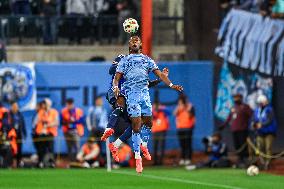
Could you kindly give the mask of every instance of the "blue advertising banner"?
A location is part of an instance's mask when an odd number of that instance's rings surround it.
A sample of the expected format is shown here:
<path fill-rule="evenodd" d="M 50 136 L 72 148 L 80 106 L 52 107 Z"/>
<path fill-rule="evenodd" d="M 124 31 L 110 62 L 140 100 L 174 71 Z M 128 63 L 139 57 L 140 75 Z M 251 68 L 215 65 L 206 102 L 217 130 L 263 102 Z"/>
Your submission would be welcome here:
<path fill-rule="evenodd" d="M 26 63 L 21 65 L 17 64 L 0 64 L 0 101 L 4 104 L 8 104 L 12 102 L 17 101 L 21 110 L 23 111 L 28 110 L 34 110 L 36 105 L 36 91 L 35 76 L 34 63 Z"/>
<path fill-rule="evenodd" d="M 105 94 L 110 86 L 111 78 L 108 74 L 110 63 L 71 63 L 36 63 L 35 66 L 36 77 L 37 99 L 39 101 L 47 97 L 53 101 L 53 107 L 60 111 L 63 108 L 65 99 L 72 97 L 75 101 L 75 105 L 82 108 L 86 112 L 94 103 L 95 97 Z M 213 108 L 212 101 L 213 65 L 211 62 L 162 62 L 158 64 L 160 68 L 168 67 L 170 71 L 170 77 L 174 83 L 180 84 L 184 86 L 184 93 L 189 96 L 190 101 L 195 105 L 197 118 L 196 127 L 194 131 L 194 149 L 199 150 L 203 149 L 201 141 L 202 137 L 212 134 L 213 128 Z M 177 102 L 178 92 L 172 90 L 163 84 L 159 84 L 158 86 L 150 90 L 151 98 L 153 103 L 154 97 L 157 93 L 160 101 L 168 106 L 172 112 Z M 30 135 L 32 128 L 31 123 L 32 117 L 35 113 L 33 110 L 24 112 L 26 119 L 27 130 L 29 134 L 23 145 L 24 153 L 33 153 L 34 149 Z M 175 119 L 172 114 L 170 117 L 170 128 L 166 145 L 166 149 L 179 149 L 178 141 L 176 137 Z M 59 128 L 59 136 L 56 138 L 55 151 L 65 153 L 66 151 L 66 145 L 63 137 L 61 128 Z M 104 106 L 110 111 L 111 109 L 105 100 Z M 86 132 L 84 140 L 89 135 Z M 156 78 L 152 73 L 151 77 Z"/>

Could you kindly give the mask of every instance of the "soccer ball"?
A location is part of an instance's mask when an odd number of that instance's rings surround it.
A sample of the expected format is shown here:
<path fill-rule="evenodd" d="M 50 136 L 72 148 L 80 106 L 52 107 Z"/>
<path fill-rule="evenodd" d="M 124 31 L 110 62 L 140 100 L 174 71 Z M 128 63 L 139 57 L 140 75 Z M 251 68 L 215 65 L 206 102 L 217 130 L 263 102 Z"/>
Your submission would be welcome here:
<path fill-rule="evenodd" d="M 123 28 L 126 33 L 133 34 L 137 32 L 139 28 L 139 24 L 138 23 L 135 19 L 131 18 L 129 18 L 125 20 L 123 24 Z"/>
<path fill-rule="evenodd" d="M 248 167 L 247 171 L 247 175 L 250 176 L 255 176 L 259 174 L 259 168 L 257 166 L 253 165 L 252 165 Z"/>

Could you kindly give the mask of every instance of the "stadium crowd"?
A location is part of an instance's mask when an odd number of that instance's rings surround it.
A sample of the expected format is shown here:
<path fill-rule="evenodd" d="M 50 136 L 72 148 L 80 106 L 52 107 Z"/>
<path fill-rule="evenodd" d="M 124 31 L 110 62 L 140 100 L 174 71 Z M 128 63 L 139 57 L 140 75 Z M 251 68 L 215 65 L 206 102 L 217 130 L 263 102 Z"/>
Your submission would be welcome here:
<path fill-rule="evenodd" d="M 69 39 L 69 44 L 81 44 L 81 41 L 84 36 L 84 31 L 87 24 L 89 28 L 94 27 L 97 32 L 100 22 L 109 23 L 109 27 L 113 30 L 112 33 L 114 36 L 118 36 L 119 43 L 126 43 L 126 38 L 125 33 L 117 25 L 121 25 L 126 18 L 139 16 L 137 14 L 138 5 L 136 1 L 130 0 L 53 0 L 3 0 L 0 4 L 0 16 L 12 16 L 22 18 L 21 22 L 25 22 L 25 18 L 37 17 L 41 18 L 39 24 L 31 25 L 31 27 L 38 27 L 34 25 L 41 25 L 43 44 L 53 44 L 57 43 L 59 25 L 64 25 L 64 31 Z M 59 19 L 64 16 L 64 19 Z M 38 22 L 35 19 L 34 22 Z"/>
<path fill-rule="evenodd" d="M 221 16 L 224 17 L 231 8 L 232 8 L 249 11 L 254 13 L 258 13 L 264 16 L 270 16 L 274 18 L 284 18 L 284 1 L 282 0 L 220 0 L 220 2 Z"/>

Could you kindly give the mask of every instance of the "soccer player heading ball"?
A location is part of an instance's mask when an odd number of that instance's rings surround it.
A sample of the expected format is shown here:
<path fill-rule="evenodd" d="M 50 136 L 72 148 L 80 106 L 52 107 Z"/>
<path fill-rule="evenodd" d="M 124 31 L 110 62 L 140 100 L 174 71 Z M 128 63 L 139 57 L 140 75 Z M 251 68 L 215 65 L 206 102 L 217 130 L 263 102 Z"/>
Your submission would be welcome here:
<path fill-rule="evenodd" d="M 142 48 L 142 44 L 141 39 L 137 36 L 132 36 L 129 41 L 129 55 L 121 59 L 118 65 L 115 76 L 113 82 L 113 90 L 116 97 L 118 97 L 120 93 L 119 86 L 119 82 L 122 77 L 124 77 L 125 81 L 123 85 L 127 97 L 126 102 L 127 106 L 127 110 L 131 120 L 132 128 L 132 135 L 133 149 L 135 154 L 136 164 L 136 172 L 141 173 L 143 169 L 142 164 L 142 160 L 140 154 L 140 148 L 141 140 L 140 131 L 143 122 L 149 129 L 152 127 L 152 106 L 150 100 L 149 90 L 148 86 L 149 80 L 149 72 L 151 71 L 167 85 L 171 88 L 178 91 L 182 91 L 184 89 L 179 85 L 175 85 L 170 81 L 166 75 L 161 72 L 156 64 L 152 59 L 147 56 L 140 53 Z"/>

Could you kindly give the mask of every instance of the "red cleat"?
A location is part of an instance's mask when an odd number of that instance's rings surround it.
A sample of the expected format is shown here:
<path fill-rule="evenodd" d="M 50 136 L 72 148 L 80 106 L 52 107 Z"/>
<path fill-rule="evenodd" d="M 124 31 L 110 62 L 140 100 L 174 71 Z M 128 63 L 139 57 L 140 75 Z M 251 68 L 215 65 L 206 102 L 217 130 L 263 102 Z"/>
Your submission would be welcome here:
<path fill-rule="evenodd" d="M 109 138 L 112 134 L 113 136 L 114 130 L 111 128 L 107 129 L 104 131 L 104 133 L 101 138 L 101 141 L 106 141 L 108 137 Z"/>
<path fill-rule="evenodd" d="M 140 147 L 144 157 L 145 157 L 146 160 L 150 161 L 151 160 L 151 156 L 149 152 L 148 148 L 141 145 Z"/>
<path fill-rule="evenodd" d="M 109 143 L 109 145 L 108 146 L 113 158 L 116 162 L 119 162 L 118 152 L 118 148 L 114 146 L 114 144 L 113 143 Z"/>
<path fill-rule="evenodd" d="M 142 158 L 138 159 L 136 159 L 136 172 L 138 173 L 142 173 L 143 169 L 142 162 Z"/>

